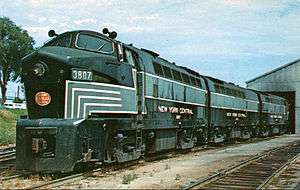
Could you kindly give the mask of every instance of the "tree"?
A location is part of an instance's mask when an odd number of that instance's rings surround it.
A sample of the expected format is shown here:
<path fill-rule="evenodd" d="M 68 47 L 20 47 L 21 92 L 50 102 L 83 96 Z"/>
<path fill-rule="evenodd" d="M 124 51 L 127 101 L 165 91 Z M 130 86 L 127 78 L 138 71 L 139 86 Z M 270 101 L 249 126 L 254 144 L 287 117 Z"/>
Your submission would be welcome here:
<path fill-rule="evenodd" d="M 34 41 L 32 37 L 30 37 L 27 31 L 18 26 L 7 17 L 0 17 L 0 81 L 2 100 L 2 105 L 6 100 L 7 82 L 11 80 L 15 81 L 19 78 L 21 71 L 21 58 L 28 54 L 32 52 L 33 50 Z"/>

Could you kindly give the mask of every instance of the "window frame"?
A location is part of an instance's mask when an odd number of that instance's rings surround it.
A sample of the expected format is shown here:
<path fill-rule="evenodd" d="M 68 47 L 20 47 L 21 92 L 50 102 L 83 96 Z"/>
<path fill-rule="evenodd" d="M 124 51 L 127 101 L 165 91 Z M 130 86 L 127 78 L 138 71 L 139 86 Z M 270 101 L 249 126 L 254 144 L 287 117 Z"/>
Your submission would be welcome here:
<path fill-rule="evenodd" d="M 182 79 L 184 83 L 191 85 L 191 83 L 189 75 L 184 73 L 181 73 Z M 187 78 L 187 82 L 186 80 Z"/>
<path fill-rule="evenodd" d="M 164 71 L 161 64 L 157 63 L 158 62 L 153 62 L 153 65 L 154 71 L 156 75 L 164 77 L 165 75 L 164 76 Z M 156 68 L 158 68 L 154 66 L 159 66 L 160 70 L 159 68 L 160 72 L 157 72 Z"/>
<path fill-rule="evenodd" d="M 183 82 L 183 81 L 182 77 L 181 72 L 177 71 L 178 70 L 171 69 L 173 74 L 174 80 L 181 82 Z M 179 76 L 181 78 L 179 79 L 176 77 L 174 76 Z M 175 71 L 175 75 L 174 73 Z M 177 75 L 177 74 L 178 74 L 179 75 Z"/>
<path fill-rule="evenodd" d="M 202 82 L 201 84 L 201 79 L 199 78 L 194 78 L 196 79 L 197 87 L 201 88 L 202 89 L 203 89 Z"/>
<path fill-rule="evenodd" d="M 134 67 L 136 67 L 137 63 L 137 60 L 136 59 L 133 51 L 129 49 L 125 48 L 124 47 L 123 58 L 123 62 L 127 63 L 133 66 Z M 128 56 L 127 52 L 130 52 L 132 59 L 133 63 L 132 64 L 128 62 Z"/>
<path fill-rule="evenodd" d="M 166 78 L 173 79 L 173 76 L 172 69 L 166 66 L 162 65 L 161 64 L 161 68 L 163 69 L 164 74 Z M 166 74 L 169 73 L 165 71 L 168 70 L 170 75 Z"/>
<path fill-rule="evenodd" d="M 74 42 L 74 47 L 78 49 L 90 51 L 98 53 L 107 54 L 114 54 L 115 52 L 115 44 L 114 42 L 104 38 L 104 37 L 101 36 L 96 34 L 88 33 L 84 32 L 80 32 L 76 34 L 75 43 Z M 95 38 L 99 38 L 106 41 L 111 43 L 112 45 L 112 51 L 110 52 L 101 51 L 97 51 L 93 49 L 79 47 L 77 44 L 78 43 L 78 39 L 80 35 L 85 35 L 95 37 Z"/>
<path fill-rule="evenodd" d="M 190 79 L 192 85 L 197 86 L 197 82 L 195 77 L 191 76 Z"/>

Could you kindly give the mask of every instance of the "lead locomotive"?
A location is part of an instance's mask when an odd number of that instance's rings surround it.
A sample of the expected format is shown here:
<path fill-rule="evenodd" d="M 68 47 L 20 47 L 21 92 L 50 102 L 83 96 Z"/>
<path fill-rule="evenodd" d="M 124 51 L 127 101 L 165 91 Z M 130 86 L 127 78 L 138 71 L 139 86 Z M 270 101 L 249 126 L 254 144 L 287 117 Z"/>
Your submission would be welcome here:
<path fill-rule="evenodd" d="M 28 111 L 28 118 L 20 119 L 17 123 L 17 169 L 22 170 L 46 172 L 71 172 L 78 163 L 101 163 L 124 162 L 137 159 L 144 155 L 172 149 L 187 149 L 206 143 L 217 143 L 239 138 L 246 139 L 257 136 L 266 136 L 284 133 L 287 129 L 288 119 L 288 105 L 285 99 L 275 96 L 250 90 L 210 77 L 203 76 L 192 70 L 169 62 L 150 50 L 136 48 L 130 44 L 125 44 L 115 40 L 116 33 L 104 29 L 103 34 L 91 31 L 72 31 L 57 35 L 53 30 L 49 31 L 49 36 L 54 38 L 49 41 L 42 47 L 24 58 L 22 62 L 22 78 L 24 82 Z"/>

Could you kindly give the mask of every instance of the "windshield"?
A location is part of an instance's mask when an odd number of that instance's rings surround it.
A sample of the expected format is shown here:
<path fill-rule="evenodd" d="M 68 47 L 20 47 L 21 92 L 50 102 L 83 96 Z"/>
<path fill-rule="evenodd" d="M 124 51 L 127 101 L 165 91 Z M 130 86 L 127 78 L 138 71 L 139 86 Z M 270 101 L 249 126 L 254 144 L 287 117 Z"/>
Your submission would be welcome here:
<path fill-rule="evenodd" d="M 98 36 L 96 36 L 85 34 L 78 34 L 76 42 L 76 47 L 82 49 L 83 49 L 100 52 L 103 53 L 113 53 L 114 49 L 113 47 L 113 43 L 110 41 L 102 38 Z"/>
<path fill-rule="evenodd" d="M 72 38 L 72 33 L 66 33 L 68 34 L 63 34 L 55 38 L 49 42 L 44 45 L 46 46 L 54 46 L 69 47 L 71 46 Z"/>

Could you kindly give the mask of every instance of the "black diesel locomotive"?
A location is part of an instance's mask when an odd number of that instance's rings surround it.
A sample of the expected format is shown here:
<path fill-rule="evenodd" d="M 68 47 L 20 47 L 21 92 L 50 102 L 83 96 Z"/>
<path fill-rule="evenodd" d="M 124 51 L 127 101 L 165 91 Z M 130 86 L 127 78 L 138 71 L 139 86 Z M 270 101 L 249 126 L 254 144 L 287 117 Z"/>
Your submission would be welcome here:
<path fill-rule="evenodd" d="M 24 58 L 22 62 L 22 79 L 25 85 L 25 92 L 28 110 L 28 118 L 20 119 L 17 123 L 17 156 L 16 167 L 20 170 L 48 172 L 69 172 L 73 170 L 75 165 L 82 163 L 109 163 L 116 162 L 120 163 L 140 158 L 141 156 L 171 149 L 188 149 L 206 143 L 216 143 L 228 141 L 235 139 L 246 139 L 258 136 L 267 136 L 284 133 L 287 129 L 288 107 L 286 100 L 280 97 L 243 88 L 211 77 L 203 76 L 188 68 L 176 65 L 162 58 L 155 52 L 145 49 L 139 49 L 130 44 L 125 44 L 115 40 L 116 33 L 104 29 L 103 34 L 91 31 L 72 31 L 57 35 L 53 30 L 49 31 L 49 36 L 54 38 L 49 41 L 42 47 Z"/>

